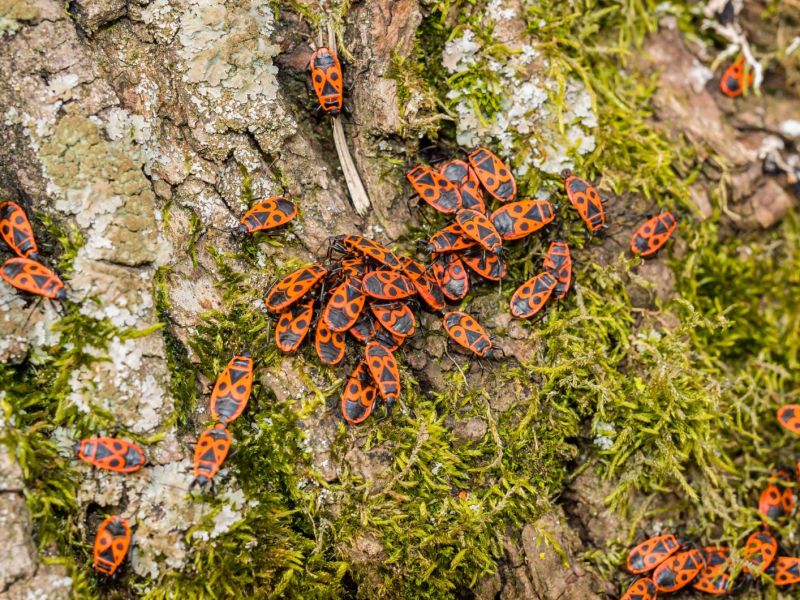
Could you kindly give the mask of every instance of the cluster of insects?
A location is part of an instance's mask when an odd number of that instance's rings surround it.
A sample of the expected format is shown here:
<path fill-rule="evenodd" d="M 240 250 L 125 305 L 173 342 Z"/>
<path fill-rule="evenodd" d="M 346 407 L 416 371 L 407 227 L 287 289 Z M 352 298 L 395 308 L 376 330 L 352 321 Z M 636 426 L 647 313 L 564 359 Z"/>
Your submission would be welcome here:
<path fill-rule="evenodd" d="M 800 558 L 779 555 L 779 545 L 772 525 L 784 521 L 792 514 L 795 504 L 792 488 L 800 479 L 800 461 L 795 476 L 788 470 L 780 469 L 773 473 L 767 485 L 759 496 L 758 509 L 764 526 L 750 534 L 735 561 L 731 548 L 723 546 L 710 546 L 700 547 L 682 542 L 674 533 L 663 534 L 645 540 L 632 549 L 628 555 L 626 565 L 629 572 L 640 577 L 622 595 L 622 600 L 654 600 L 658 594 L 673 593 L 690 585 L 694 590 L 716 596 L 729 595 L 741 589 L 745 584 L 754 582 L 756 576 L 765 575 L 770 577 L 778 587 L 800 583 Z"/>
<path fill-rule="evenodd" d="M 243 413 L 248 402 L 252 387 L 253 371 L 253 362 L 247 353 L 233 357 L 217 379 L 210 400 L 210 412 L 216 423 L 201 433 L 195 446 L 194 459 L 194 479 L 189 487 L 211 485 L 228 454 L 231 444 L 231 435 L 226 426 Z M 76 444 L 74 450 L 76 457 L 98 468 L 125 474 L 136 472 L 146 464 L 146 457 L 142 448 L 134 442 L 112 437 L 85 438 Z M 93 548 L 94 559 L 93 566 L 98 572 L 108 575 L 113 575 L 127 555 L 131 540 L 131 529 L 127 521 L 119 515 L 110 515 L 98 527 Z"/>
<path fill-rule="evenodd" d="M 6 260 L 0 267 L 0 278 L 19 290 L 35 295 L 59 301 L 66 299 L 66 291 L 63 281 L 50 269 L 39 262 L 38 249 L 31 224 L 24 210 L 17 204 L 11 201 L 0 202 L 0 235 L 9 247 L 17 256 Z"/>
<path fill-rule="evenodd" d="M 447 305 L 465 299 L 470 289 L 470 272 L 487 281 L 502 282 L 508 270 L 502 256 L 504 244 L 525 238 L 550 224 L 558 215 L 548 199 L 517 200 L 517 184 L 509 168 L 489 149 L 478 147 L 463 160 L 449 160 L 435 167 L 419 165 L 406 175 L 420 199 L 436 210 L 453 217 L 453 221 L 431 237 L 425 248 L 432 261 L 427 266 L 410 257 L 396 254 L 378 242 L 355 234 L 331 237 L 326 261 L 304 266 L 278 280 L 265 295 L 266 310 L 276 315 L 275 338 L 277 347 L 285 353 L 296 353 L 313 327 L 315 352 L 323 364 L 336 365 L 344 361 L 348 335 L 364 346 L 364 353 L 345 382 L 341 400 L 342 418 L 355 425 L 369 418 L 379 397 L 388 416 L 402 391 L 396 352 L 417 330 L 416 309 L 422 307 L 440 316 L 444 329 L 452 341 L 482 358 L 499 357 L 499 349 L 476 319 Z M 212 485 L 231 448 L 232 438 L 228 425 L 245 411 L 252 390 L 254 362 L 247 352 L 234 355 L 216 380 L 210 399 L 210 412 L 215 423 L 200 434 L 195 447 L 192 487 Z M 0 234 L 16 256 L 0 265 L 0 277 L 20 291 L 56 300 L 66 300 L 65 285 L 58 276 L 40 262 L 31 224 L 22 208 L 14 202 L 0 202 Z M 553 240 L 542 263 L 541 272 L 519 286 L 509 302 L 512 315 L 521 319 L 535 316 L 550 298 L 561 299 L 568 293 L 572 279 L 572 260 L 567 243 Z M 658 568 L 652 579 L 639 579 L 631 589 L 645 589 L 642 599 L 655 597 L 656 590 L 672 592 L 665 569 L 691 571 L 689 563 L 709 565 L 708 549 L 683 552 L 666 561 L 681 548 L 673 536 L 659 536 L 636 548 L 649 569 Z M 92 437 L 75 444 L 75 456 L 97 468 L 127 474 L 140 470 L 147 461 L 144 451 L 137 443 L 115 437 Z M 110 515 L 98 525 L 93 548 L 95 570 L 112 576 L 124 561 L 131 543 L 131 527 L 121 515 Z M 342 69 L 334 51 L 323 47 L 313 53 L 310 63 L 313 86 L 323 111 L 335 116 L 343 109 Z M 590 183 L 567 172 L 563 173 L 566 195 L 592 235 L 607 228 L 601 195 Z M 278 195 L 257 201 L 240 220 L 239 233 L 268 231 L 288 224 L 298 214 L 294 203 Z M 648 257 L 662 247 L 678 225 L 674 213 L 666 212 L 651 218 L 636 231 L 629 244 L 633 253 Z M 795 578 L 793 567 L 778 559 L 775 568 Z M 629 591 L 625 598 L 640 598 Z"/>
<path fill-rule="evenodd" d="M 351 423 L 361 423 L 372 413 L 376 399 L 380 397 L 389 415 L 401 389 L 398 365 L 394 353 L 415 332 L 417 323 L 412 306 L 412 299 L 441 314 L 445 329 L 453 340 L 483 357 L 492 357 L 493 343 L 481 326 L 466 313 L 454 311 L 446 312 L 442 291 L 433 275 L 414 259 L 397 255 L 376 241 L 356 235 L 342 235 L 329 239 L 328 264 L 316 263 L 304 266 L 281 278 L 267 293 L 265 303 L 267 310 L 277 316 L 275 336 L 278 348 L 286 353 L 296 352 L 313 326 L 315 352 L 323 364 L 336 365 L 344 360 L 347 335 L 366 345 L 364 355 L 346 381 L 341 402 L 343 418 Z"/>

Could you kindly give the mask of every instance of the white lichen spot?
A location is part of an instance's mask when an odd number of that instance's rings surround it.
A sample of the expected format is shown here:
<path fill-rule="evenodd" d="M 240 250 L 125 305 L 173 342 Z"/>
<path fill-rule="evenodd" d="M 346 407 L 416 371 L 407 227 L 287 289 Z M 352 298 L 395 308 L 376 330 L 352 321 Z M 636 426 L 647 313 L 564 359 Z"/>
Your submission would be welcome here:
<path fill-rule="evenodd" d="M 77 74 L 71 73 L 61 73 L 51 78 L 48 85 L 49 91 L 52 97 L 62 100 L 67 100 L 71 98 L 71 90 L 77 86 L 79 82 L 79 78 Z"/>
<path fill-rule="evenodd" d="M 447 43 L 442 58 L 443 65 L 451 74 L 472 70 L 478 62 L 497 77 L 496 81 L 465 78 L 462 87 L 457 84 L 446 95 L 454 104 L 457 115 L 457 139 L 460 145 L 468 148 L 483 144 L 490 146 L 502 156 L 515 156 L 516 174 L 523 175 L 532 167 L 552 174 L 574 166 L 574 155 L 586 155 L 596 147 L 594 132 L 598 124 L 591 97 L 582 82 L 575 78 L 568 79 L 562 91 L 555 79 L 548 76 L 549 62 L 534 49 L 530 39 L 511 44 L 515 51 L 502 58 L 484 55 L 480 46 L 474 42 L 474 33 L 466 29 L 461 36 Z M 490 115 L 482 114 L 480 100 L 492 95 L 501 108 Z M 485 12 L 486 18 L 497 18 L 503 15 L 500 2 L 491 2 Z"/>
<path fill-rule="evenodd" d="M 474 41 L 474 33 L 470 30 L 465 30 L 461 36 L 447 42 L 442 56 L 442 64 L 450 73 L 465 72 L 476 62 L 476 55 L 481 46 Z"/>

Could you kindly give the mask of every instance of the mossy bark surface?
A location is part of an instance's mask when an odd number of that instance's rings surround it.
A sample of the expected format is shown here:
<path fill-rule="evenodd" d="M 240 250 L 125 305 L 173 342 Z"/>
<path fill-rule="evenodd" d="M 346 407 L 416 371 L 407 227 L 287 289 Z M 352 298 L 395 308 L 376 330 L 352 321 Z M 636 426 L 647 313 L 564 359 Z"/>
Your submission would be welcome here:
<path fill-rule="evenodd" d="M 775 423 L 775 408 L 798 399 L 800 387 L 800 220 L 787 176 L 764 174 L 759 151 L 778 140 L 787 159 L 796 156 L 800 52 L 787 53 L 800 30 L 800 17 L 788 2 L 751 2 L 737 17 L 767 71 L 763 89 L 735 100 L 720 95 L 715 57 L 726 45 L 704 25 L 703 3 L 641 0 L 388 0 L 318 3 L 254 0 L 0 1 L 0 198 L 19 201 L 31 216 L 45 261 L 68 280 L 70 300 L 61 308 L 27 301 L 5 285 L 0 296 L 0 597 L 299 598 L 601 598 L 620 594 L 626 548 L 644 533 L 673 529 L 704 544 L 740 544 L 758 524 L 757 497 L 775 467 L 794 464 L 795 441 Z M 444 219 L 425 208 L 409 208 L 406 167 L 457 154 L 475 143 L 493 147 L 514 167 L 521 197 L 549 197 L 560 204 L 558 228 L 508 247 L 509 277 L 500 285 L 477 286 L 464 305 L 503 347 L 503 360 L 478 362 L 450 346 L 438 318 L 425 312 L 402 357 L 403 396 L 393 418 L 348 428 L 339 417 L 339 393 L 359 348 L 342 368 L 323 368 L 309 348 L 292 357 L 278 353 L 262 295 L 277 276 L 325 254 L 328 236 L 361 232 L 411 256 Z M 235 451 L 220 474 L 216 493 L 190 493 L 192 443 L 209 424 L 208 387 L 233 354 L 247 349 L 257 358 L 256 384 L 247 412 L 231 426 Z M 330 21 L 338 34 L 347 87 L 345 131 L 375 211 L 360 219 L 350 206 L 326 117 L 318 113 L 305 78 L 311 44 Z M 571 293 L 536 322 L 513 320 L 506 304 L 517 285 L 534 274 L 551 238 L 569 241 L 576 270 Z M 72 459 L 77 438 L 117 432 L 146 446 L 150 464 L 130 477 L 100 472 Z M 130 557 L 115 579 L 101 579 L 91 571 L 92 540 L 99 521 L 115 512 L 135 525 Z M 236 237 L 231 232 L 254 198 L 281 193 L 296 198 L 300 217 L 280 236 Z M 564 197 L 559 172 L 566 167 L 596 183 L 607 201 L 609 232 L 591 240 Z M 633 228 L 659 209 L 675 209 L 683 216 L 675 240 L 646 263 L 625 251 Z M 791 521 L 779 529 L 786 552 L 798 551 Z M 776 591 L 765 583 L 742 593 L 756 598 Z"/>

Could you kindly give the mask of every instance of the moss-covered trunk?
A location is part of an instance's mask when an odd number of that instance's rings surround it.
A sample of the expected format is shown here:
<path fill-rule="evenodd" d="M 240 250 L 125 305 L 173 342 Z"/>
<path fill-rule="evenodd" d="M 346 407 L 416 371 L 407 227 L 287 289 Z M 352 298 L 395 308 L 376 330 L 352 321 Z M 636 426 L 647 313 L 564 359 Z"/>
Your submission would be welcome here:
<path fill-rule="evenodd" d="M 797 160 L 798 53 L 787 52 L 800 29 L 790 3 L 754 2 L 735 15 L 767 75 L 761 91 L 735 100 L 721 96 L 717 81 L 728 59 L 714 60 L 727 42 L 707 27 L 706 3 L 635 0 L 381 0 L 314 3 L 248 0 L 0 0 L 0 199 L 15 199 L 31 215 L 44 261 L 68 280 L 69 300 L 63 307 L 29 301 L 3 283 L 0 294 L 0 598 L 20 598 L 38 589 L 49 597 L 530 598 L 597 598 L 620 592 L 625 547 L 642 531 L 678 528 L 702 543 L 739 544 L 758 522 L 754 501 L 775 466 L 793 461 L 791 441 L 773 418 L 776 407 L 796 399 L 800 374 L 800 224 L 787 175 L 762 172 L 764 153 L 779 147 L 783 160 Z M 444 220 L 427 208 L 411 208 L 404 172 L 411 165 L 454 156 L 479 143 L 509 159 L 522 197 L 551 197 L 560 219 L 543 233 L 508 247 L 509 276 L 499 285 L 477 285 L 464 306 L 488 328 L 505 357 L 481 363 L 451 348 L 437 316 L 420 312 L 419 330 L 403 350 L 403 396 L 393 417 L 350 428 L 339 417 L 340 384 L 356 363 L 356 347 L 342 367 L 322 368 L 310 347 L 291 357 L 278 353 L 261 298 L 275 277 L 326 253 L 330 235 L 367 234 L 411 256 Z M 223 470 L 216 493 L 191 493 L 193 442 L 209 424 L 208 387 L 232 354 L 247 349 L 257 358 L 256 385 L 246 414 L 231 426 L 236 451 Z M 327 117 L 318 112 L 305 74 L 309 56 L 330 23 L 339 38 L 346 82 L 344 128 L 374 211 L 360 219 L 350 205 Z M 506 301 L 521 282 L 534 275 L 551 239 L 568 241 L 575 265 L 572 291 L 537 323 L 511 319 Z M 100 471 L 73 460 L 72 445 L 83 436 L 118 433 L 145 446 L 150 463 L 132 476 Z M 118 512 L 135 526 L 130 558 L 114 579 L 101 579 L 91 570 L 93 538 L 101 519 Z M 232 233 L 254 198 L 280 194 L 292 197 L 300 208 L 297 222 L 280 235 L 243 238 Z M 562 192 L 562 168 L 594 181 L 607 200 L 608 232 L 590 240 Z M 676 209 L 683 218 L 675 241 L 650 262 L 624 252 L 634 227 L 660 208 Z M 788 525 L 781 532 L 788 551 L 794 542 Z"/>

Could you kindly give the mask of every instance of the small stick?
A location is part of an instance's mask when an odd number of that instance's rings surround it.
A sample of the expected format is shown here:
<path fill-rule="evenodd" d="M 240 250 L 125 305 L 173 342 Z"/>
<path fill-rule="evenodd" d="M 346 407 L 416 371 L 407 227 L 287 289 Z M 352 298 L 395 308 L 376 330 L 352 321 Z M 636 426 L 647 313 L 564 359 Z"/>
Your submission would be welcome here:
<path fill-rule="evenodd" d="M 371 204 L 364 186 L 350 153 L 341 120 L 341 116 L 336 115 L 332 120 L 334 141 L 338 156 L 354 209 L 359 216 L 365 216 L 371 208 Z M 327 23 L 328 35 L 328 42 L 330 49 L 338 54 L 335 31 L 332 23 L 329 19 Z M 320 31 L 319 39 L 321 44 L 322 35 Z"/>

